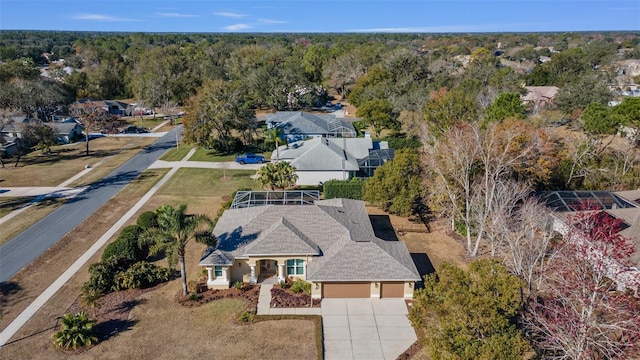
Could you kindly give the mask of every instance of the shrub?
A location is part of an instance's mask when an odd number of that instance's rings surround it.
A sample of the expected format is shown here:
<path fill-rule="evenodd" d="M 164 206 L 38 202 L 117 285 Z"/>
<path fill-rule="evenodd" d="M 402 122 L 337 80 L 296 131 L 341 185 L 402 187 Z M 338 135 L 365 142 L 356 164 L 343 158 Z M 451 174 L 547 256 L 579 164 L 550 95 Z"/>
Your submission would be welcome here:
<path fill-rule="evenodd" d="M 323 188 L 324 195 L 325 199 L 340 198 L 345 198 L 358 200 L 362 200 L 363 193 L 363 189 L 365 181 L 361 179 L 354 178 L 347 181 L 334 180 L 330 180 L 324 183 Z"/>
<path fill-rule="evenodd" d="M 168 281 L 171 274 L 171 269 L 159 267 L 154 264 L 146 262 L 139 262 L 132 265 L 130 268 L 123 272 L 116 274 L 114 281 L 114 290 L 120 290 L 138 288 L 143 288 L 153 286 L 159 283 Z"/>
<path fill-rule="evenodd" d="M 232 286 L 236 289 L 242 291 L 244 285 L 242 281 L 237 281 L 235 282 L 234 282 Z"/>
<path fill-rule="evenodd" d="M 254 320 L 255 314 L 249 311 L 245 311 L 241 313 L 238 320 L 241 322 L 248 323 L 246 322 L 251 322 Z"/>
<path fill-rule="evenodd" d="M 98 342 L 97 336 L 95 336 L 93 327 L 97 321 L 88 318 L 86 312 L 79 312 L 74 315 L 66 314 L 61 318 L 62 326 L 61 330 L 55 333 L 53 338 L 54 343 L 61 348 L 74 349 L 94 344 Z"/>
<path fill-rule="evenodd" d="M 157 226 L 157 216 L 155 212 L 151 211 L 146 211 L 139 216 L 137 220 L 137 226 L 141 228 L 142 230 L 146 230 Z"/>
<path fill-rule="evenodd" d="M 126 271 L 131 263 L 130 260 L 123 257 L 112 256 L 107 259 L 97 263 L 92 264 L 89 268 L 90 278 L 88 281 L 83 284 L 83 291 L 91 291 L 96 292 L 99 294 L 106 294 L 114 290 L 115 280 L 116 275 L 120 272 Z"/>
<path fill-rule="evenodd" d="M 148 254 L 148 250 L 146 246 L 140 246 L 139 237 L 142 231 L 140 227 L 136 225 L 132 225 L 124 228 L 115 241 L 109 244 L 105 249 L 102 256 L 102 261 L 114 256 L 119 257 L 123 257 L 133 263 L 138 261 L 145 260 Z"/>
<path fill-rule="evenodd" d="M 305 281 L 300 279 L 296 279 L 291 285 L 290 290 L 294 293 L 301 293 L 310 294 L 311 292 L 311 284 Z"/>

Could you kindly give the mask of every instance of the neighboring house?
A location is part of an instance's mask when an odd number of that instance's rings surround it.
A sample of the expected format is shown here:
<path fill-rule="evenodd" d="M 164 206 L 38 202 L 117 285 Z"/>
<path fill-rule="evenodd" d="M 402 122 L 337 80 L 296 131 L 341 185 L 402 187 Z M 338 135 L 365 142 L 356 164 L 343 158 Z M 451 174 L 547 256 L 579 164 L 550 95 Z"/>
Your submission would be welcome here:
<path fill-rule="evenodd" d="M 278 281 L 283 281 L 287 278 L 299 278 L 311 283 L 312 298 L 376 298 L 383 297 L 412 298 L 415 281 L 420 281 L 420 276 L 404 243 L 399 241 L 386 241 L 376 237 L 363 201 L 344 199 L 319 200 L 312 205 L 269 205 L 226 210 L 217 222 L 213 232 L 219 241 L 217 246 L 206 249 L 199 264 L 207 269 L 208 278 L 207 285 L 211 288 L 227 288 L 235 282 L 259 283 L 266 278 L 277 276 Z"/>
<path fill-rule="evenodd" d="M 555 86 L 528 86 L 524 88 L 528 91 L 525 95 L 521 96 L 521 100 L 526 104 L 531 104 L 535 109 L 546 106 L 549 104 L 553 103 L 554 100 L 558 92 L 559 88 Z"/>
<path fill-rule="evenodd" d="M 0 154 L 0 156 L 9 157 L 13 156 L 19 149 L 21 139 L 7 136 L 3 135 L 0 135 L 0 146 L 2 147 L 2 151 Z"/>
<path fill-rule="evenodd" d="M 388 160 L 393 159 L 394 151 L 388 148 L 388 143 L 374 141 L 369 137 L 363 138 L 315 138 L 305 141 L 299 141 L 286 145 L 280 146 L 278 151 L 272 153 L 271 158 L 286 161 L 296 168 L 296 172 L 298 176 L 297 185 L 315 185 L 332 179 L 347 180 L 355 176 L 362 177 L 372 176 L 376 168 Z"/>
<path fill-rule="evenodd" d="M 12 117 L 4 124 L 0 130 L 0 136 L 8 138 L 22 138 L 23 136 L 22 131 L 23 133 L 23 124 L 29 124 L 33 119 L 25 117 Z"/>
<path fill-rule="evenodd" d="M 62 144 L 67 144 L 75 141 L 83 136 L 83 128 L 78 122 L 72 121 L 74 122 L 54 122 L 42 123 L 45 125 L 52 128 L 58 136 L 58 142 Z"/>
<path fill-rule="evenodd" d="M 103 100 L 104 106 L 109 114 L 120 116 L 126 116 L 131 115 L 132 111 L 130 105 L 121 101 L 113 100 Z"/>
<path fill-rule="evenodd" d="M 57 135 L 59 143 L 64 144 L 72 142 L 79 138 L 83 135 L 83 128 L 79 123 L 72 119 L 66 119 L 65 121 L 43 122 L 41 123 L 53 129 Z M 4 125 L 0 131 L 0 136 L 10 140 L 11 139 L 23 139 L 23 124 L 36 123 L 40 122 L 40 120 L 21 117 L 13 117 L 10 123 Z"/>
<path fill-rule="evenodd" d="M 569 224 L 577 212 L 600 210 L 604 211 L 607 215 L 625 221 L 619 233 L 620 235 L 630 239 L 635 243 L 636 251 L 629 260 L 634 265 L 630 269 L 610 259 L 606 260 L 609 267 L 610 277 L 622 287 L 633 287 L 637 290 L 640 283 L 640 244 L 640 190 L 610 192 L 606 191 L 557 191 L 541 192 L 537 194 L 545 204 L 553 211 L 554 229 L 564 236 L 568 234 Z M 589 254 L 593 257 L 598 254 Z"/>
<path fill-rule="evenodd" d="M 349 121 L 341 118 L 337 118 L 333 115 L 327 114 L 314 114 L 298 111 L 283 111 L 272 114 L 268 114 L 266 121 L 269 129 L 276 127 L 282 130 L 283 136 L 288 142 L 292 142 L 309 138 L 324 137 L 355 137 L 357 134 L 353 124 Z"/>

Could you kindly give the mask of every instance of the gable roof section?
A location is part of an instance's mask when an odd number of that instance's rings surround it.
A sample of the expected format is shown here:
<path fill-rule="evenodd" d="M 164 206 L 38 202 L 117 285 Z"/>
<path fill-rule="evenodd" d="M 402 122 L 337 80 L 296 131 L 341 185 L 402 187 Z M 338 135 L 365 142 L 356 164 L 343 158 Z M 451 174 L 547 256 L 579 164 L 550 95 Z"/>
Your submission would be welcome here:
<path fill-rule="evenodd" d="M 287 220 L 283 217 L 279 217 L 269 228 L 261 232 L 257 239 L 248 244 L 244 250 L 244 256 L 275 255 L 289 254 L 287 255 L 319 255 L 318 246 L 303 233 Z"/>

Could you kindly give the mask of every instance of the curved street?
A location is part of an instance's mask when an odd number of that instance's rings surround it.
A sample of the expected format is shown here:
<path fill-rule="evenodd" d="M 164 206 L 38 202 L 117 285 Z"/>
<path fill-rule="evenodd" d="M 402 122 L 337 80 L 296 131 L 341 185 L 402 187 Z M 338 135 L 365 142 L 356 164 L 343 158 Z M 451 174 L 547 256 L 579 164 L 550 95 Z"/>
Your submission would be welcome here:
<path fill-rule="evenodd" d="M 103 205 L 125 186 L 144 171 L 176 143 L 176 131 L 181 131 L 181 127 L 169 132 L 126 162 L 104 178 L 88 187 L 82 192 L 36 223 L 0 247 L 0 284 L 9 280 L 24 267 L 30 263 Z"/>

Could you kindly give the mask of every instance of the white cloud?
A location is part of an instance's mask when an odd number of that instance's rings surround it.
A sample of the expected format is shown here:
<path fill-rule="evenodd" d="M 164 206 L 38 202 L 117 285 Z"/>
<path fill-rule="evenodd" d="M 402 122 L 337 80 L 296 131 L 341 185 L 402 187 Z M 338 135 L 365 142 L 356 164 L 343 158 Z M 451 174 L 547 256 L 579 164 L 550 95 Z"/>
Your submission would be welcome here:
<path fill-rule="evenodd" d="M 251 28 L 251 26 L 247 24 L 236 24 L 232 25 L 224 27 L 225 30 L 230 31 L 238 31 L 246 29 Z"/>
<path fill-rule="evenodd" d="M 285 21 L 269 19 L 261 18 L 259 18 L 258 21 L 264 24 L 282 24 L 286 23 Z"/>
<path fill-rule="evenodd" d="M 139 20 L 121 17 L 112 16 L 108 15 L 96 14 L 80 14 L 73 16 L 74 19 L 81 20 L 97 21 L 108 22 L 120 22 L 135 21 L 139 21 Z"/>
<path fill-rule="evenodd" d="M 162 17 L 182 18 L 191 18 L 198 17 L 198 15 L 188 14 L 177 13 L 165 12 L 157 12 L 156 15 Z"/>
<path fill-rule="evenodd" d="M 242 18 L 246 16 L 247 16 L 247 14 L 243 14 L 230 12 L 215 12 L 214 15 L 225 17 L 236 18 Z"/>
<path fill-rule="evenodd" d="M 108 15 L 96 14 L 78 14 L 71 17 L 77 20 L 101 21 L 108 22 L 133 21 L 142 21 L 140 20 L 132 19 L 121 17 Z"/>

